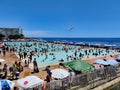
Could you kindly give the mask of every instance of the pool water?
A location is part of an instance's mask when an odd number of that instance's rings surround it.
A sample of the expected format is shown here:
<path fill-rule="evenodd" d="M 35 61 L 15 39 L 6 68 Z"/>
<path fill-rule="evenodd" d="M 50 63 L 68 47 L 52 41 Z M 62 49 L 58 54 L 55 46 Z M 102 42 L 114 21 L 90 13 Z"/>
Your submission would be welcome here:
<path fill-rule="evenodd" d="M 67 46 L 59 44 L 55 45 L 54 45 L 50 43 L 36 42 L 5 42 L 5 44 L 12 46 L 17 46 L 18 48 L 17 47 L 17 52 L 19 52 L 21 48 L 22 52 L 23 51 L 28 51 L 26 52 L 31 51 L 35 51 L 36 48 L 38 52 L 42 50 L 44 48 L 48 48 L 49 53 L 51 51 L 57 50 L 58 51 L 59 51 L 63 49 L 65 47 L 67 49 L 73 49 L 77 47 L 75 46 L 69 45 Z M 27 48 L 26 45 L 29 45 Z M 23 47 L 21 47 L 21 46 L 22 46 Z"/>
<path fill-rule="evenodd" d="M 71 61 L 70 57 L 68 60 L 67 57 L 67 56 L 71 56 L 75 57 L 74 52 L 75 50 L 72 51 L 68 51 L 67 53 L 63 51 L 61 52 L 54 52 L 55 59 L 53 61 L 53 55 L 49 55 L 50 53 L 47 54 L 47 56 L 48 56 L 46 60 L 45 59 L 46 55 L 45 54 L 41 55 L 36 55 L 32 57 L 32 59 L 33 61 L 35 57 L 39 66 L 47 65 L 59 63 L 61 59 L 62 60 L 67 61 Z M 106 54 L 105 50 L 104 49 L 103 53 L 102 52 L 101 55 L 98 55 L 102 57 L 102 55 L 103 54 Z M 78 52 L 78 53 L 82 52 L 80 53 L 85 53 L 84 50 L 82 50 Z M 110 53 L 110 55 L 114 53 L 112 50 Z M 90 56 L 92 56 L 92 53 L 89 53 Z M 79 54 L 77 54 L 77 57 L 79 57 Z"/>
<path fill-rule="evenodd" d="M 19 54 L 20 49 L 22 50 L 20 51 L 26 52 L 35 51 L 35 48 L 39 53 L 43 48 L 47 48 L 48 49 L 48 53 L 44 54 L 45 53 L 41 54 L 42 53 L 33 56 L 32 59 L 33 62 L 34 58 L 36 58 L 38 65 L 38 66 L 42 66 L 54 64 L 59 63 L 60 60 L 69 61 L 71 60 L 71 58 L 67 58 L 68 56 L 75 57 L 75 54 L 74 54 L 77 49 L 82 47 L 78 46 L 68 45 L 67 46 L 60 44 L 54 44 L 54 45 L 50 43 L 36 42 L 4 42 L 8 45 L 17 47 L 16 50 Z M 82 50 L 77 51 L 77 56 L 76 56 L 79 60 L 79 53 L 85 54 L 85 50 L 84 49 L 80 49 Z M 103 52 L 99 55 L 100 57 L 104 54 L 106 54 L 106 51 L 104 50 L 101 51 Z M 94 51 L 90 53 L 89 54 L 90 58 L 92 56 L 93 52 L 98 52 L 96 51 L 98 50 L 92 50 Z M 61 50 L 64 48 L 64 47 L 68 49 L 68 52 L 67 53 L 64 51 Z M 111 55 L 115 53 L 115 51 L 111 50 L 109 53 L 109 55 Z M 50 55 L 51 51 L 53 55 Z M 89 51 L 88 49 L 87 52 Z M 26 46 L 27 45 L 29 46 Z"/>
<path fill-rule="evenodd" d="M 55 54 L 53 55 L 49 55 L 50 53 L 47 54 L 48 56 L 49 57 L 45 60 L 46 55 L 45 54 L 43 55 L 38 55 L 40 56 L 37 55 L 32 57 L 32 59 L 33 61 L 35 57 L 39 66 L 48 65 L 58 63 L 60 60 L 64 59 L 62 60 L 67 61 L 67 55 L 71 55 L 71 56 L 75 53 L 73 52 L 67 52 L 69 53 L 63 52 L 55 52 L 57 53 L 53 53 Z M 54 55 L 55 57 L 55 58 L 54 60 Z M 70 62 L 70 59 L 69 60 Z"/>

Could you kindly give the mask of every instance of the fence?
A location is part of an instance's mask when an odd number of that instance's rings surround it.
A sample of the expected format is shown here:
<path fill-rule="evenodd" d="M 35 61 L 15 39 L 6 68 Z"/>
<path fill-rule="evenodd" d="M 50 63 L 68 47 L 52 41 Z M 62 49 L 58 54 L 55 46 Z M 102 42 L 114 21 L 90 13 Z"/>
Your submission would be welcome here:
<path fill-rule="evenodd" d="M 74 88 L 80 88 L 87 87 L 88 90 L 92 89 L 98 86 L 114 79 L 120 76 L 120 69 L 119 65 L 118 67 L 107 66 L 107 67 L 102 68 L 98 70 L 92 70 L 86 73 L 74 76 L 70 76 L 65 78 L 62 80 L 58 80 L 52 81 L 49 83 L 45 83 L 44 86 L 40 86 L 37 88 L 33 90 L 75 90 L 73 89 L 77 90 Z M 34 89 L 29 89 L 32 90 Z"/>

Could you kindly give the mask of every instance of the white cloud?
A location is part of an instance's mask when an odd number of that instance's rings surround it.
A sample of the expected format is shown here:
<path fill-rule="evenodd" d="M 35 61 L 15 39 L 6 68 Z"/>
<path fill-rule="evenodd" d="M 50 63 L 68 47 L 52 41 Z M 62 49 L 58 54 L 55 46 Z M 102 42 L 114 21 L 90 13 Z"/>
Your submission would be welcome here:
<path fill-rule="evenodd" d="M 27 31 L 23 31 L 23 34 L 27 37 L 50 37 L 54 35 L 54 33 L 52 32 L 41 30 L 25 30 Z"/>

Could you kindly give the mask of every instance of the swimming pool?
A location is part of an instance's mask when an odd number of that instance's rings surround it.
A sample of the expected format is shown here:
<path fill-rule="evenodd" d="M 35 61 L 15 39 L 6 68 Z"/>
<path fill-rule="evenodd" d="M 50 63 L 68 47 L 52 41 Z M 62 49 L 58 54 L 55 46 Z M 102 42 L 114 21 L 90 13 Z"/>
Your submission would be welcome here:
<path fill-rule="evenodd" d="M 5 44 L 10 45 L 12 47 L 16 47 L 17 46 L 16 50 L 17 48 L 17 52 L 19 52 L 21 48 L 22 51 L 27 51 L 27 52 L 31 51 L 35 51 L 36 48 L 39 53 L 43 48 L 44 50 L 44 48 L 48 50 L 48 52 L 55 51 L 60 51 L 64 49 L 62 48 L 65 48 L 69 50 L 74 49 L 77 47 L 72 45 L 66 45 L 68 46 L 61 44 L 54 44 L 50 43 L 38 42 L 5 42 Z"/>
<path fill-rule="evenodd" d="M 40 56 L 37 55 L 33 56 L 32 59 L 33 61 L 35 57 L 36 59 L 39 67 L 40 66 L 49 65 L 59 63 L 61 59 L 62 60 L 67 61 L 71 61 L 70 57 L 68 60 L 67 57 L 68 56 L 70 56 L 75 57 L 74 51 L 76 50 L 76 49 L 72 51 L 68 51 L 67 53 L 63 51 L 61 52 L 54 52 L 55 58 L 53 61 L 53 55 L 49 55 L 50 53 L 47 54 L 48 56 L 46 60 L 45 59 L 46 55 L 45 54 L 43 55 L 38 55 Z M 102 53 L 98 56 L 100 57 L 104 56 L 101 54 L 106 54 L 106 53 L 104 49 L 103 53 Z M 114 51 L 112 51 L 108 54 L 110 55 L 114 54 Z M 78 53 L 82 52 L 80 53 L 85 53 L 84 50 L 82 50 L 78 52 Z M 79 54 L 77 54 L 76 58 L 77 56 L 79 60 L 80 59 L 79 56 Z M 92 53 L 89 53 L 90 58 L 92 55 Z M 95 53 L 95 50 L 94 51 Z M 43 62 L 43 60 L 44 60 L 44 61 Z"/>
<path fill-rule="evenodd" d="M 68 46 L 61 44 L 54 44 L 54 45 L 50 43 L 36 42 L 4 42 L 8 45 L 11 46 L 15 46 L 16 48 L 17 53 L 19 53 L 20 49 L 22 50 L 20 51 L 26 52 L 35 51 L 36 48 L 39 53 L 43 48 L 47 48 L 48 52 L 45 54 L 46 53 L 41 53 L 33 55 L 32 58 L 32 62 L 34 59 L 35 58 L 36 58 L 38 65 L 39 66 L 43 66 L 48 65 L 55 64 L 60 62 L 60 60 L 69 61 L 71 60 L 71 58 L 68 58 L 68 56 L 72 57 L 75 57 L 75 52 L 77 49 L 77 56 L 76 54 L 77 59 L 81 59 L 79 57 L 79 53 L 85 54 L 85 49 L 78 50 L 78 48 L 82 48 L 80 46 L 66 45 Z M 89 51 L 89 57 L 91 57 L 94 55 L 92 54 L 99 51 L 95 49 L 91 52 L 90 53 L 88 48 L 87 51 L 88 53 Z M 99 57 L 103 56 L 103 53 L 104 55 L 107 54 L 106 50 L 102 50 L 102 53 L 100 53 Z M 109 53 L 109 55 L 111 55 L 117 52 L 113 51 L 115 50 L 110 50 Z M 63 51 L 63 47 L 64 48 L 68 49 L 68 52 Z M 52 51 L 52 55 L 51 53 Z M 84 57 L 86 57 L 85 55 Z M 73 58 L 72 59 L 73 60 Z"/>

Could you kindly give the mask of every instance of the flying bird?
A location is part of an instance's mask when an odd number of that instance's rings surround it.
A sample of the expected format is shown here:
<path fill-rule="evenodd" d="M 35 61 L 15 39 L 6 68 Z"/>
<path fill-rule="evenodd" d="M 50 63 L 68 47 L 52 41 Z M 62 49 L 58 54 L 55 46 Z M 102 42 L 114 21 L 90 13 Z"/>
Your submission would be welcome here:
<path fill-rule="evenodd" d="M 71 31 L 75 28 L 72 27 L 67 30 L 70 31 Z"/>

